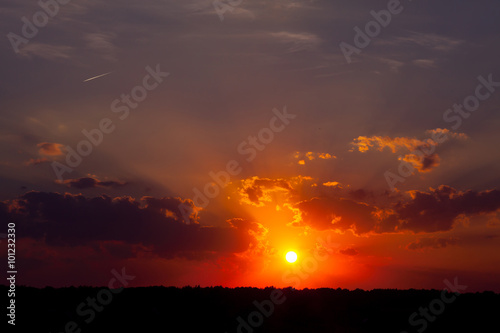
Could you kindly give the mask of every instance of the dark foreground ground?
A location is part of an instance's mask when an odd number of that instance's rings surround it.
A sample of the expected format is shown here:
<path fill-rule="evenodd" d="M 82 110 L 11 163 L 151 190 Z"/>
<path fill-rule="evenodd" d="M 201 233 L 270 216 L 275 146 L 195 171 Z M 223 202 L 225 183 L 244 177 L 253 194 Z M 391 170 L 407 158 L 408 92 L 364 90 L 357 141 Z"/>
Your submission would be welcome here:
<path fill-rule="evenodd" d="M 131 288 L 119 290 L 89 287 L 55 289 L 51 288 L 39 289 L 19 286 L 16 290 L 16 331 L 21 332 L 182 332 L 316 332 L 468 332 L 499 332 L 500 295 L 490 292 L 457 295 L 436 290 L 390 290 L 356 291 L 325 289 L 312 290 L 239 288 L 233 289 L 218 287 L 207 288 L 191 287 L 179 288 L 167 287 Z M 7 296 L 7 287 L 0 286 L 0 293 Z M 3 320 L 9 319 L 3 314 Z"/>

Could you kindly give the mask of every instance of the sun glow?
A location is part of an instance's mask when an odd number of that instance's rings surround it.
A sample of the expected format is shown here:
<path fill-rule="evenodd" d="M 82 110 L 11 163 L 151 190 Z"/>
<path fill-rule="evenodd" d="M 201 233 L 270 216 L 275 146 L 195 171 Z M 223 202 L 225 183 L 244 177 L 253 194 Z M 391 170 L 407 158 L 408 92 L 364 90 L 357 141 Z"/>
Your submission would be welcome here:
<path fill-rule="evenodd" d="M 288 262 L 290 263 L 294 263 L 297 259 L 298 256 L 297 255 L 294 251 L 291 251 L 287 252 L 285 257 Z"/>

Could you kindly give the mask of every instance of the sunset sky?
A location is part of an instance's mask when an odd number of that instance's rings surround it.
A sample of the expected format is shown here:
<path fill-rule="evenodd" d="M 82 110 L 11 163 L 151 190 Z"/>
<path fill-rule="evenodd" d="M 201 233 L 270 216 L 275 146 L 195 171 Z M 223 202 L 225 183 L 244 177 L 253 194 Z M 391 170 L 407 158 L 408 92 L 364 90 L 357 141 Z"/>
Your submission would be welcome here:
<path fill-rule="evenodd" d="M 203 0 L 124 1 L 76 0 L 63 4 L 47 0 L 46 14 L 36 1 L 0 1 L 3 41 L 0 45 L 0 218 L 4 235 L 9 221 L 16 223 L 18 283 L 33 286 L 107 285 L 113 268 L 135 276 L 130 286 L 173 285 L 284 287 L 309 288 L 445 288 L 444 280 L 457 278 L 469 291 L 500 290 L 500 129 L 500 45 L 499 1 L 387 1 L 265 0 L 221 1 Z M 284 260 L 287 251 L 296 251 L 299 260 L 292 264 Z M 6 241 L 2 241 L 0 259 L 6 263 Z M 345 45 L 352 51 L 346 58 Z"/>

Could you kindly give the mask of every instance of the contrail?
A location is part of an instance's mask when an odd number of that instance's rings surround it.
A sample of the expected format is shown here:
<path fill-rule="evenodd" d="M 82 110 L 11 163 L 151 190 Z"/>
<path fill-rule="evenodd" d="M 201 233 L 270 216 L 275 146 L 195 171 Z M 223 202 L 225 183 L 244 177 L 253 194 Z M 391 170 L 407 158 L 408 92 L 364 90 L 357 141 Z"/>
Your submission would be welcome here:
<path fill-rule="evenodd" d="M 113 72 L 109 72 L 104 74 L 103 74 L 89 78 L 83 81 L 84 82 L 90 81 L 96 79 L 107 75 Z"/>

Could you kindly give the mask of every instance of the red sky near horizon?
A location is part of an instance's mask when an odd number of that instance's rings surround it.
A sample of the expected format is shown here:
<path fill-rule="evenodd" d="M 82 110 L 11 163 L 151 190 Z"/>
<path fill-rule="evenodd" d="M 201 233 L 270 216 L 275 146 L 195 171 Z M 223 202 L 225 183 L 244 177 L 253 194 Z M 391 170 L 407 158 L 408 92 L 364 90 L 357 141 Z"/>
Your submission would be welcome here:
<path fill-rule="evenodd" d="M 8 222 L 16 223 L 17 283 L 32 286 L 108 285 L 113 269 L 135 276 L 130 286 L 267 286 L 305 288 L 443 288 L 456 277 L 469 291 L 500 290 L 500 228 L 499 125 L 500 79 L 497 16 L 500 6 L 493 2 L 482 5 L 446 1 L 442 3 L 408 2 L 385 29 L 347 60 L 339 44 L 356 45 L 354 26 L 364 27 L 373 18 L 369 11 L 387 9 L 387 1 L 262 1 L 241 4 L 219 16 L 210 1 L 192 0 L 180 3 L 171 1 L 69 3 L 16 52 L 7 37 L 0 52 L 4 65 L 0 70 L 0 221 L 5 235 Z M 4 31 L 22 34 L 22 16 L 30 18 L 39 8 L 35 2 L 23 1 L 2 9 Z M 291 264 L 284 259 L 287 251 L 296 251 L 299 260 Z M 6 262 L 6 241 L 2 241 L 0 259 Z"/>

